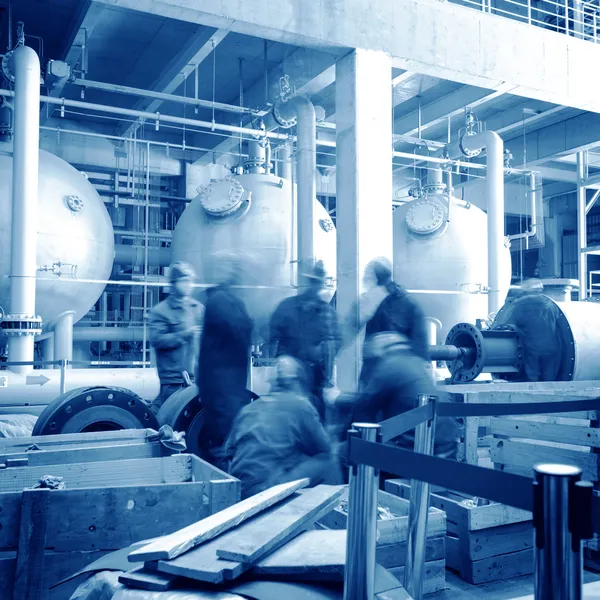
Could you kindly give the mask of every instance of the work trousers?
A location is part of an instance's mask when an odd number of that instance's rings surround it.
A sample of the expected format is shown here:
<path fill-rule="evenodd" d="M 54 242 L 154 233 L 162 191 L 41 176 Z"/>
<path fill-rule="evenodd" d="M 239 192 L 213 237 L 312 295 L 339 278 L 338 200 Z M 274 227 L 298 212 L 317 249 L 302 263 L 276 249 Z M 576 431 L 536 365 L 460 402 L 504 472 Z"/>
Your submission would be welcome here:
<path fill-rule="evenodd" d="M 151 403 L 150 408 L 152 412 L 156 415 L 159 411 L 161 407 L 167 400 L 170 396 L 181 389 L 185 387 L 185 383 L 183 381 L 180 383 L 171 383 L 161 384 L 159 394 Z"/>

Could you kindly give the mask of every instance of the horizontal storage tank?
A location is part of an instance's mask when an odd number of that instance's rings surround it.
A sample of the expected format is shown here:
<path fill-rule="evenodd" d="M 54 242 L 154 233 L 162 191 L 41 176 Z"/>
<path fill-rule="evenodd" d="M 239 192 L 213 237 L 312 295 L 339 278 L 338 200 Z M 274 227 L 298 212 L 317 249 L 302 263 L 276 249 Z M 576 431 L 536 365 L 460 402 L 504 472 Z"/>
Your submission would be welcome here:
<path fill-rule="evenodd" d="M 114 255 L 114 238 L 111 220 L 102 200 L 83 174 L 61 159 L 40 149 L 39 164 L 39 192 L 38 215 L 36 313 L 42 317 L 44 326 L 48 326 L 58 316 L 69 309 L 75 311 L 74 320 L 78 321 L 93 307 L 105 287 L 105 283 L 78 283 L 73 280 L 106 280 L 110 277 Z M 0 220 L 0 306 L 4 312 L 10 312 L 10 266 L 12 195 L 12 144 L 0 144 L 0 208 L 2 216 Z"/>
<path fill-rule="evenodd" d="M 479 208 L 448 195 L 443 184 L 435 184 L 424 187 L 424 195 L 396 209 L 393 214 L 394 240 L 394 278 L 397 283 L 410 290 L 422 290 L 432 292 L 415 294 L 415 298 L 423 308 L 427 316 L 441 321 L 441 329 L 437 335 L 438 343 L 443 343 L 449 330 L 458 322 L 475 323 L 476 319 L 488 317 L 488 299 L 485 290 L 488 286 L 487 215 Z M 501 279 L 503 283 L 501 291 L 501 302 L 505 300 L 510 286 L 511 272 L 511 258 L 509 245 L 499 248 L 502 266 Z"/>
<path fill-rule="evenodd" d="M 231 252 L 247 257 L 241 285 L 250 287 L 240 291 L 249 313 L 255 321 L 256 342 L 266 340 L 269 319 L 279 302 L 295 293 L 297 267 L 295 263 L 297 238 L 297 224 L 293 215 L 292 185 L 288 180 L 267 174 L 249 173 L 214 181 L 199 190 L 199 194 L 188 206 L 178 221 L 172 240 L 172 261 L 188 261 L 197 271 L 199 283 L 211 285 L 218 283 L 222 257 Z M 323 261 L 328 275 L 332 278 L 329 298 L 334 294 L 333 279 L 336 274 L 336 237 L 335 228 L 325 208 L 315 198 L 314 245 L 316 258 Z M 202 299 L 200 290 L 198 296 Z"/>

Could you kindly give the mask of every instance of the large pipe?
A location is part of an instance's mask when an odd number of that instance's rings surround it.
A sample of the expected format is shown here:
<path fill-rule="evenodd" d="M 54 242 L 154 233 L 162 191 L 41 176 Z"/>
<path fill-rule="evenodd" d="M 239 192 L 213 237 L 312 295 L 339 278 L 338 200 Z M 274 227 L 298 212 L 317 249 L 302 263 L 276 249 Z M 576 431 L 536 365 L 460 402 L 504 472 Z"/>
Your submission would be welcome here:
<path fill-rule="evenodd" d="M 115 256 L 114 260 L 115 264 L 123 266 L 136 266 L 143 267 L 145 262 L 145 248 L 142 246 L 138 246 L 119 244 L 115 244 Z M 166 247 L 150 247 L 148 250 L 148 265 L 152 267 L 167 267 L 170 263 L 171 249 Z"/>
<path fill-rule="evenodd" d="M 461 140 L 461 149 L 465 155 L 475 155 L 485 148 L 486 154 L 487 178 L 486 176 L 488 203 L 487 210 L 488 226 L 488 314 L 496 314 L 501 307 L 502 298 L 501 293 L 502 284 L 501 277 L 501 250 L 504 244 L 504 146 L 502 138 L 496 133 L 492 131 L 484 131 L 476 134 L 464 135 Z"/>
<path fill-rule="evenodd" d="M 313 229 L 314 217 L 314 203 L 316 196 L 316 120 L 314 104 L 305 96 L 297 95 L 287 101 L 277 105 L 278 113 L 278 118 L 288 121 L 297 120 L 297 157 L 298 203 L 298 259 L 301 264 L 314 258 L 314 233 Z M 300 285 L 306 285 L 306 281 L 301 281 Z"/>
<path fill-rule="evenodd" d="M 92 342 L 96 341 L 109 342 L 141 342 L 143 339 L 143 331 L 144 327 L 140 326 L 95 327 L 82 327 L 78 326 L 73 329 L 73 342 Z"/>
<path fill-rule="evenodd" d="M 12 197 L 11 258 L 10 285 L 10 313 L 26 319 L 35 316 L 37 261 L 36 256 L 37 238 L 38 178 L 39 152 L 40 65 L 38 56 L 34 50 L 26 46 L 20 46 L 15 50 L 12 58 L 15 76 L 14 147 Z M 18 362 L 32 361 L 34 356 L 34 338 L 30 331 L 23 335 L 11 336 L 9 340 L 8 355 L 9 361 Z M 22 366 L 15 369 L 18 373 L 26 373 L 32 370 L 32 366 Z"/>
<path fill-rule="evenodd" d="M 54 334 L 54 361 L 66 360 L 73 361 L 73 324 L 75 311 L 66 311 L 58 316 L 53 326 Z"/>

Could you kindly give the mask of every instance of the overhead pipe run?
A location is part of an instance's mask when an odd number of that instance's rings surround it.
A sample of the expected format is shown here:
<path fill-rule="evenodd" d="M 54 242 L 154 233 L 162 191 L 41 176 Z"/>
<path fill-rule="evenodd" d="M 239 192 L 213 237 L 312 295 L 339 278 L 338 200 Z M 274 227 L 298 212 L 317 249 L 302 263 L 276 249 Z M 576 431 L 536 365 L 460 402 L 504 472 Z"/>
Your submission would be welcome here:
<path fill-rule="evenodd" d="M 15 78 L 14 134 L 12 200 L 11 252 L 10 275 L 10 314 L 5 316 L 1 323 L 2 331 L 9 337 L 8 356 L 10 362 L 28 362 L 34 359 L 34 335 L 41 332 L 41 319 L 35 315 L 36 302 L 38 177 L 39 163 L 39 118 L 40 88 L 40 65 L 38 56 L 34 50 L 26 46 L 20 46 L 13 51 L 11 62 Z M 23 374 L 32 371 L 32 366 L 15 366 L 15 372 Z"/>
<path fill-rule="evenodd" d="M 502 139 L 497 133 L 490 131 L 474 132 L 469 126 L 460 140 L 460 147 L 463 154 L 468 157 L 478 156 L 482 150 L 486 149 L 486 183 L 488 203 L 487 210 L 488 250 L 488 315 L 495 315 L 500 309 L 502 304 L 501 291 L 501 249 L 505 242 L 504 227 L 504 144 Z"/>

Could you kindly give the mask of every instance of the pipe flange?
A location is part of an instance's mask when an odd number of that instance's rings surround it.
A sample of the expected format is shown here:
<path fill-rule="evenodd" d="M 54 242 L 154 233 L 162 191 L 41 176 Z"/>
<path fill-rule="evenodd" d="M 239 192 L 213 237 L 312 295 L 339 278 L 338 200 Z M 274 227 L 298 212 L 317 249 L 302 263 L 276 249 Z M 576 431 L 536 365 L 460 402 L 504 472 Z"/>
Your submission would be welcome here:
<path fill-rule="evenodd" d="M 8 314 L 4 315 L 0 324 L 0 328 L 5 336 L 10 337 L 35 336 L 42 333 L 43 322 L 41 317 L 36 315 Z"/>
<path fill-rule="evenodd" d="M 466 131 L 464 135 L 459 138 L 459 148 L 463 155 L 469 158 L 473 158 L 479 156 L 483 149 L 479 149 L 475 151 L 473 150 L 468 150 L 464 145 L 464 141 L 466 137 L 472 137 L 478 134 L 475 132 L 470 132 Z"/>
<path fill-rule="evenodd" d="M 462 382 L 464 383 L 472 381 L 482 373 L 485 366 L 485 358 L 484 339 L 481 331 L 471 324 L 467 323 L 459 323 L 452 328 L 449 332 L 446 339 L 446 345 L 455 346 L 461 348 L 465 348 L 474 351 L 470 358 L 465 357 L 446 363 L 452 376 L 453 382 Z"/>
<path fill-rule="evenodd" d="M 14 54 L 14 51 L 10 50 L 3 56 L 1 64 L 2 68 L 2 72 L 6 78 L 12 83 L 14 83 L 16 78 L 10 67 L 10 62 Z"/>
<path fill-rule="evenodd" d="M 297 122 L 297 118 L 285 119 L 281 114 L 281 106 L 285 103 L 278 100 L 273 107 L 273 115 L 275 119 L 280 126 L 285 129 L 291 128 L 295 126 Z"/>
<path fill-rule="evenodd" d="M 65 202 L 68 208 L 73 212 L 79 212 L 83 209 L 84 205 L 83 200 L 79 196 L 75 195 L 69 195 L 65 197 Z"/>
<path fill-rule="evenodd" d="M 442 183 L 435 183 L 433 184 L 427 184 L 421 188 L 425 195 L 437 195 L 446 194 L 448 190 L 446 184 Z"/>
<path fill-rule="evenodd" d="M 35 425 L 33 435 L 45 435 L 128 429 L 140 429 L 149 428 L 158 430 L 158 423 L 148 404 L 138 396 L 129 390 L 122 388 L 111 388 L 98 386 L 78 388 L 58 397 L 45 408 Z M 97 378 L 102 377 L 100 370 Z"/>
<path fill-rule="evenodd" d="M 247 192 L 238 180 L 231 177 L 212 182 L 207 186 L 199 187 L 199 201 L 206 213 L 214 217 L 224 218 L 236 212 L 241 206 L 243 202 L 249 200 L 249 192 Z"/>

